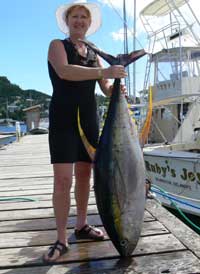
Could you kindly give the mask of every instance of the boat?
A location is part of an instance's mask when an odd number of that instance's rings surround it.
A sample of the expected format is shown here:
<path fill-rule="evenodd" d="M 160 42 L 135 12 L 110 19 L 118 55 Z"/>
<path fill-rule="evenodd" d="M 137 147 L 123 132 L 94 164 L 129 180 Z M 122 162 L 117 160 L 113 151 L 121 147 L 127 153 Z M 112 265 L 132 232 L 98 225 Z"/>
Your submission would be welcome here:
<path fill-rule="evenodd" d="M 50 131 L 48 129 L 49 125 L 49 121 L 48 117 L 44 118 L 40 118 L 39 123 L 36 123 L 32 122 L 31 125 L 32 126 L 30 130 L 29 129 L 29 134 L 35 134 L 33 135 L 40 134 L 46 134 Z"/>
<path fill-rule="evenodd" d="M 0 132 L 0 148 L 5 145 L 11 143 L 13 140 L 13 134 L 8 134 L 10 133 L 5 134 L 1 134 Z"/>
<path fill-rule="evenodd" d="M 141 11 L 140 16 L 144 27 L 148 35 L 149 43 L 148 48 L 149 56 L 147 62 L 143 89 L 141 92 L 144 102 L 147 95 L 148 85 L 152 82 L 153 109 L 151 130 L 147 144 L 143 147 L 147 178 L 153 186 L 152 189 L 159 200 L 164 206 L 172 208 L 176 205 L 184 212 L 192 214 L 200 217 L 200 87 L 200 37 L 197 36 L 200 32 L 200 24 L 190 4 L 190 0 L 155 0 L 148 5 Z"/>
<path fill-rule="evenodd" d="M 37 127 L 34 128 L 29 131 L 30 134 L 34 135 L 38 134 L 36 135 L 41 134 L 47 134 L 48 133 L 48 129 L 44 127 L 39 127 L 41 126 Z"/>

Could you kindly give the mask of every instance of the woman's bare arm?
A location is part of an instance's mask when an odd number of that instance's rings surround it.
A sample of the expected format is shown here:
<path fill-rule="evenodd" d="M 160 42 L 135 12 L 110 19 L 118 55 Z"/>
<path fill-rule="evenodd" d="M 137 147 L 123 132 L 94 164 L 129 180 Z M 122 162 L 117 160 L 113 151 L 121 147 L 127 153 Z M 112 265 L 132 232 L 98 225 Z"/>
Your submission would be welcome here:
<path fill-rule="evenodd" d="M 126 77 L 126 73 L 123 66 L 117 66 L 119 65 L 111 66 L 108 68 L 104 68 L 100 66 L 96 68 L 92 68 L 75 65 L 68 64 L 68 62 L 67 55 L 65 51 L 64 46 L 60 40 L 53 40 L 50 44 L 48 54 L 48 60 L 60 78 L 67 80 L 73 81 L 77 81 L 90 80 L 103 78 L 101 81 L 105 81 L 105 83 L 106 83 L 106 80 L 102 80 L 104 79 L 115 78 L 122 78 Z M 104 92 L 105 90 L 105 86 L 106 84 L 102 84 L 104 85 Z"/>

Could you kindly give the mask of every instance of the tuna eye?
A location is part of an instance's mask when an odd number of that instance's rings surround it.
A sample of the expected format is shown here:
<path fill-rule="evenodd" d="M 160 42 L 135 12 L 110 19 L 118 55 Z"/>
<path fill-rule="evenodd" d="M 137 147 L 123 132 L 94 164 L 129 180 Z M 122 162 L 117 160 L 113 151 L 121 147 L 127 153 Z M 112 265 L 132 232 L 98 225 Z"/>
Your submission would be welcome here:
<path fill-rule="evenodd" d="M 124 239 L 120 241 L 120 245 L 124 247 L 126 247 L 128 244 L 128 240 L 126 239 Z"/>

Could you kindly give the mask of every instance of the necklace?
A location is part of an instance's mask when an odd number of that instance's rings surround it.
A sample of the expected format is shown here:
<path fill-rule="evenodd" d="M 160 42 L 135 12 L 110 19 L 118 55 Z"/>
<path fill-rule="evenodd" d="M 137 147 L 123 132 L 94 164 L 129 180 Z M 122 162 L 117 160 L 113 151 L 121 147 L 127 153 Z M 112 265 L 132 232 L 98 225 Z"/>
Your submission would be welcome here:
<path fill-rule="evenodd" d="M 86 45 L 82 43 L 74 43 L 69 37 L 68 39 L 72 44 L 80 56 L 86 58 L 88 53 L 88 49 Z"/>

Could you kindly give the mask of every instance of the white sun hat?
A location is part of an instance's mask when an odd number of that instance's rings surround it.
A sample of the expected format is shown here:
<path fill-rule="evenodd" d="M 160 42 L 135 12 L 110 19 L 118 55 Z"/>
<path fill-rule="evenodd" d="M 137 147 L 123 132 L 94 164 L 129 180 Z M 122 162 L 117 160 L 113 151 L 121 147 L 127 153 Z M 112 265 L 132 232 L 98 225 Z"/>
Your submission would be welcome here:
<path fill-rule="evenodd" d="M 80 5 L 85 7 L 90 11 L 91 17 L 91 23 L 86 33 L 86 36 L 90 35 L 97 31 L 97 30 L 101 25 L 102 20 L 101 19 L 101 14 L 99 6 L 95 3 L 88 2 L 84 0 L 77 0 L 79 1 L 74 1 L 70 3 L 65 5 L 61 5 L 56 11 L 56 17 L 58 26 L 61 31 L 66 34 L 69 34 L 69 29 L 66 23 L 66 16 L 67 10 L 71 7 L 76 5 Z"/>

